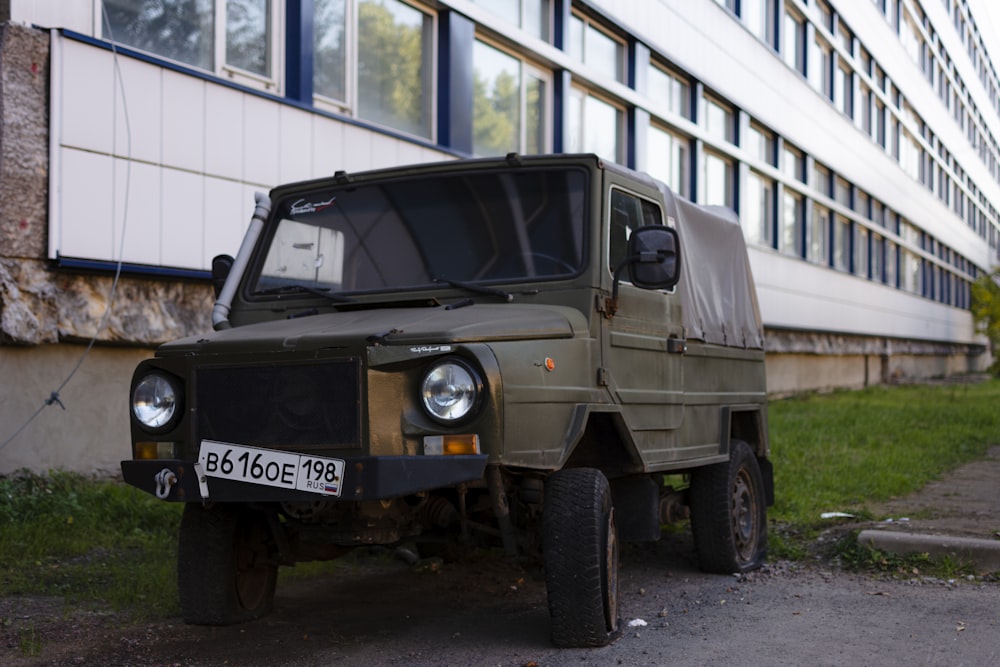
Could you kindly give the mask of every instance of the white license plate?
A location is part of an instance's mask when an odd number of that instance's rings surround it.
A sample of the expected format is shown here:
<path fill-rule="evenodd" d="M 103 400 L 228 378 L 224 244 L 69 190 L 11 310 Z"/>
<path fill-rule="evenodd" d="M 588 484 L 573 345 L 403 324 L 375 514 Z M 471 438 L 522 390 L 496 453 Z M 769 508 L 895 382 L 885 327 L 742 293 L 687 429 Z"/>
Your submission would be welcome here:
<path fill-rule="evenodd" d="M 240 481 L 249 483 L 310 492 L 326 495 L 340 496 L 345 464 L 343 460 L 232 444 L 208 440 L 202 440 L 199 459 L 206 476 Z"/>

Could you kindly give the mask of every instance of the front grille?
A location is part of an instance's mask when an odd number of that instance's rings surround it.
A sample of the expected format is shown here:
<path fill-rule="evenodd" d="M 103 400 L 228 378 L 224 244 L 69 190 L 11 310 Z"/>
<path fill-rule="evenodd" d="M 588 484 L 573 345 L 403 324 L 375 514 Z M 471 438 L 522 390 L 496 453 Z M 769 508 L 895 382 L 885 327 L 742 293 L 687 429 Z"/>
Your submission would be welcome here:
<path fill-rule="evenodd" d="M 273 364 L 199 368 L 195 373 L 196 398 L 194 413 L 198 438 L 279 449 L 299 449 L 360 448 L 360 381 L 359 362 L 355 359 L 277 365 Z"/>

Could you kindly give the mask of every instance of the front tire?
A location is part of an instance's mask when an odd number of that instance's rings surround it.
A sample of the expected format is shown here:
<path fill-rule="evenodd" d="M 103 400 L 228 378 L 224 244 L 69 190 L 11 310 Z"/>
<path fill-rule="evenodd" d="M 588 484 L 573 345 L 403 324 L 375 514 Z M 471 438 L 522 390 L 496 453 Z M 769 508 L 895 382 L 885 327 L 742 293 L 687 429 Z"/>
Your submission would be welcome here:
<path fill-rule="evenodd" d="M 228 625 L 258 618 L 268 613 L 273 605 L 277 576 L 277 565 L 268 547 L 269 529 L 263 513 L 238 506 L 216 505 L 206 509 L 195 502 L 185 505 L 181 523 L 178 554 L 178 586 L 182 617 L 186 623 L 205 625 Z"/>
<path fill-rule="evenodd" d="M 619 571 L 619 552 L 610 487 L 604 474 L 595 469 L 578 468 L 554 472 L 546 483 L 542 521 L 543 554 L 553 642 L 559 647 L 592 647 L 608 645 L 618 631 Z"/>
<path fill-rule="evenodd" d="M 759 464 L 747 442 L 735 440 L 731 444 L 729 461 L 697 469 L 691 473 L 690 498 L 691 526 L 700 568 L 705 572 L 726 574 L 747 572 L 759 568 L 764 562 L 767 552 L 766 497 Z"/>

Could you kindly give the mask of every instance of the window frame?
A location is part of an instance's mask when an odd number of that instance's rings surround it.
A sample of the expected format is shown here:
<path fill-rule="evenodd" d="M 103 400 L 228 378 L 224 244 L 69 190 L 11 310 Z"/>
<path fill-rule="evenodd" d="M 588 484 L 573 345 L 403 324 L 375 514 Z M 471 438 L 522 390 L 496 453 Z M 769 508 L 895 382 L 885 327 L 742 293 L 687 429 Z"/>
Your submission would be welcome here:
<path fill-rule="evenodd" d="M 212 66 L 208 68 L 173 58 L 168 55 L 129 44 L 116 35 L 105 35 L 107 24 L 104 19 L 104 0 L 92 0 L 95 19 L 97 23 L 95 33 L 103 40 L 120 44 L 130 49 L 149 54 L 159 60 L 173 63 L 182 68 L 206 72 L 241 86 L 257 89 L 274 94 L 282 94 L 285 88 L 285 65 L 284 42 L 286 14 L 286 3 L 279 0 L 267 0 L 267 74 L 263 75 L 231 65 L 226 61 L 227 43 L 227 0 L 213 0 L 212 55 Z"/>
<path fill-rule="evenodd" d="M 554 100 L 553 96 L 554 78 L 552 71 L 545 68 L 518 52 L 504 47 L 499 41 L 492 39 L 489 35 L 477 32 L 474 38 L 474 46 L 477 42 L 517 61 L 519 69 L 519 112 L 518 145 L 513 151 L 522 154 L 537 154 L 551 152 L 553 145 L 553 130 L 554 126 L 552 112 Z M 527 101 L 528 81 L 530 77 L 543 81 L 545 85 L 541 118 L 543 136 L 542 145 L 537 152 L 529 151 L 527 147 L 528 129 L 528 110 Z M 473 134 L 475 131 L 475 99 L 473 99 Z M 473 56 L 473 73 L 477 65 Z"/>
<path fill-rule="evenodd" d="M 607 77 L 607 73 L 586 58 L 589 51 L 587 35 L 592 31 L 597 33 L 613 42 L 616 46 L 615 66 L 612 80 L 621 84 L 626 84 L 628 66 L 627 59 L 628 46 L 626 40 L 609 28 L 587 15 L 574 9 L 570 14 L 565 53 L 588 69 Z M 580 53 L 576 54 L 572 37 L 573 28 L 576 24 L 582 27 L 581 36 Z"/>
<path fill-rule="evenodd" d="M 359 33 L 358 21 L 360 12 L 357 4 L 365 0 L 343 0 L 345 4 L 345 37 L 348 42 L 345 49 L 345 100 L 338 100 L 313 90 L 312 104 L 316 109 L 335 112 L 352 118 L 426 141 L 437 142 L 437 97 L 436 92 L 438 83 L 438 13 L 429 5 L 411 0 L 392 0 L 392 2 L 411 8 L 429 18 L 431 22 L 428 32 L 430 37 L 425 45 L 426 49 L 425 57 L 429 58 L 429 67 L 421 82 L 428 114 L 427 135 L 421 134 L 365 116 L 360 113 L 361 97 L 359 92 L 360 84 L 358 73 L 360 58 Z"/>

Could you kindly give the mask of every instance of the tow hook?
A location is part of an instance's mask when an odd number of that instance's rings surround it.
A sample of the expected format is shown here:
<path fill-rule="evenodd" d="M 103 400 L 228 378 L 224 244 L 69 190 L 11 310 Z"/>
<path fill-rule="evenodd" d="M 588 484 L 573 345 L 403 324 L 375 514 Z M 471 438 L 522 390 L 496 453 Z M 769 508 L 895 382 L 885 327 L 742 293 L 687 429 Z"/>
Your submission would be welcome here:
<path fill-rule="evenodd" d="M 156 474 L 154 478 L 156 485 L 155 495 L 162 500 L 168 499 L 172 486 L 177 483 L 177 478 L 174 472 L 168 468 L 163 468 L 160 472 Z"/>

